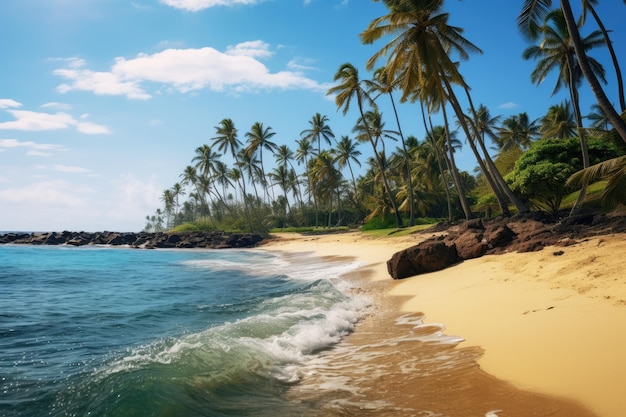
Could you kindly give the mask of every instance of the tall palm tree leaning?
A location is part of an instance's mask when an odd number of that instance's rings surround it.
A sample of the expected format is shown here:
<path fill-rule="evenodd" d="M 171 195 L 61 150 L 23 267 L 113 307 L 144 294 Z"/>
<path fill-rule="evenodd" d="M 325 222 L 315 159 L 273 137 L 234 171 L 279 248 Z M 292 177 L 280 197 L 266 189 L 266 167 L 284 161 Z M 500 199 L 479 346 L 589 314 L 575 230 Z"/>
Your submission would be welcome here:
<path fill-rule="evenodd" d="M 451 104 L 459 121 L 465 124 L 465 119 L 451 86 L 453 84 L 468 88 L 458 69 L 458 63 L 448 55 L 453 51 L 462 59 L 469 59 L 467 50 L 482 52 L 478 48 L 461 35 L 463 29 L 447 25 L 449 14 L 441 12 L 444 0 L 436 0 L 419 2 L 400 0 L 383 0 L 391 13 L 373 20 L 360 35 L 363 44 L 370 44 L 388 35 L 392 39 L 367 61 L 367 68 L 372 70 L 378 58 L 387 57 L 386 67 L 387 76 L 394 80 L 398 80 L 402 94 L 401 101 L 409 99 L 428 103 L 429 111 L 440 111 L 446 119 L 446 104 Z M 473 216 L 464 192 L 452 153 L 449 157 L 451 165 L 451 173 L 459 193 L 459 199 L 467 220 Z M 487 179 L 490 176 L 476 150 L 468 129 L 464 126 L 469 142 Z M 498 193 L 495 183 L 490 179 L 490 184 L 494 193 Z M 507 205 L 501 204 L 504 210 Z"/>
<path fill-rule="evenodd" d="M 618 97 L 620 104 L 620 108 L 622 113 L 626 111 L 626 98 L 624 92 L 624 88 L 621 70 L 612 42 L 609 37 L 608 32 L 593 6 L 598 4 L 600 0 L 582 0 L 583 8 L 583 13 L 581 21 L 581 25 L 584 25 L 588 11 L 591 13 L 602 34 L 611 58 L 616 75 L 616 78 L 618 86 Z M 625 5 L 626 1 L 624 1 Z"/>
<path fill-rule="evenodd" d="M 547 14 L 542 26 L 537 28 L 540 44 L 531 46 L 524 51 L 523 55 L 525 59 L 537 59 L 537 66 L 531 75 L 531 80 L 536 84 L 540 84 L 551 71 L 557 70 L 559 74 L 556 85 L 553 91 L 553 95 L 559 91 L 564 84 L 569 90 L 580 141 L 582 156 L 583 168 L 588 168 L 590 164 L 585 133 L 580 106 L 578 89 L 582 82 L 582 74 L 579 56 L 572 46 L 573 42 L 562 9 L 557 9 Z M 587 51 L 605 43 L 601 31 L 595 31 L 580 41 L 583 50 Z M 592 58 L 586 57 L 587 63 L 594 76 L 606 83 L 604 75 L 604 70 L 599 62 Z M 576 214 L 580 210 L 586 194 L 587 186 L 583 184 L 577 200 L 571 210 L 571 214 Z"/>
<path fill-rule="evenodd" d="M 335 94 L 335 101 L 338 108 L 343 108 L 344 115 L 348 112 L 352 98 L 356 98 L 358 109 L 363 123 L 367 124 L 367 119 L 364 112 L 364 106 L 366 103 L 372 105 L 372 100 L 367 93 L 362 87 L 357 68 L 349 63 L 344 63 L 339 68 L 334 77 L 334 81 L 340 81 L 340 84 L 330 88 L 326 95 L 331 95 Z M 396 220 L 397 228 L 402 228 L 402 221 L 395 197 L 391 189 L 382 165 L 382 161 L 373 137 L 369 129 L 366 129 L 366 135 L 371 145 L 377 161 L 385 190 L 392 207 Z"/>
<path fill-rule="evenodd" d="M 626 142 L 626 121 L 621 118 L 620 115 L 611 104 L 603 89 L 594 73 L 587 57 L 574 15 L 569 0 L 560 0 L 560 8 L 563 13 L 567 28 L 573 43 L 574 50 L 578 59 L 581 71 L 589 84 L 595 96 L 598 103 L 623 141 Z M 536 40 L 540 35 L 540 29 L 545 19 L 546 15 L 550 13 L 552 4 L 552 0 L 524 0 L 522 10 L 518 18 L 518 27 L 523 35 L 532 40 Z"/>

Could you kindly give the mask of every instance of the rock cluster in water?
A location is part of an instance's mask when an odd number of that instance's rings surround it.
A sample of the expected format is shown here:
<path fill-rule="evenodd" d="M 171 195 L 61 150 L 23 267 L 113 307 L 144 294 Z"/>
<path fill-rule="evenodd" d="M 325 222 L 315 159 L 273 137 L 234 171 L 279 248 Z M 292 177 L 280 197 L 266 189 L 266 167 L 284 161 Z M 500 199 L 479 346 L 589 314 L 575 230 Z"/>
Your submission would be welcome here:
<path fill-rule="evenodd" d="M 128 232 L 124 233 L 118 232 L 76 232 L 65 231 L 61 232 L 29 233 L 7 233 L 0 236 L 0 244 L 58 245 L 82 246 L 87 245 L 102 245 L 125 246 L 136 248 L 152 249 L 157 248 L 208 248 L 212 249 L 235 248 L 244 248 L 253 247 L 264 239 L 260 234 L 252 233 L 191 232 L 179 233 L 150 233 L 144 232 L 136 233 Z"/>

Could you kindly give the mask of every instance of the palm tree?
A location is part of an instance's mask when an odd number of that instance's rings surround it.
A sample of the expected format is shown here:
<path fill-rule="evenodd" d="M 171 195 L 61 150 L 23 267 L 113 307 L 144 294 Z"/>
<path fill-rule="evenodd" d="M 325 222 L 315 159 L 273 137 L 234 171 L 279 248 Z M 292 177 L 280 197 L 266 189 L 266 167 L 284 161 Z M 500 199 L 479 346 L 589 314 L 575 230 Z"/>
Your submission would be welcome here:
<path fill-rule="evenodd" d="M 493 140 L 501 152 L 506 152 L 513 148 L 518 148 L 522 150 L 526 150 L 534 140 L 540 136 L 539 126 L 537 120 L 531 121 L 527 113 L 523 112 L 509 117 L 503 120 L 500 127 L 496 127 L 496 135 Z"/>
<path fill-rule="evenodd" d="M 290 213 L 291 209 L 288 198 L 288 193 L 290 186 L 289 175 L 289 171 L 285 165 L 280 165 L 273 169 L 268 175 L 275 183 L 279 185 L 283 192 L 285 200 L 284 222 L 284 226 L 287 222 L 288 213 Z"/>
<path fill-rule="evenodd" d="M 242 173 L 246 175 L 248 180 L 252 185 L 257 202 L 261 202 L 258 191 L 257 183 L 264 185 L 265 189 L 265 177 L 262 170 L 260 160 L 255 157 L 255 156 L 248 153 L 246 149 L 241 149 L 236 157 L 238 161 L 237 166 L 241 171 Z M 255 203 L 250 205 L 255 209 Z M 245 177 L 243 182 L 245 183 Z M 257 208 L 259 208 L 257 204 Z"/>
<path fill-rule="evenodd" d="M 411 173 L 410 162 L 408 158 L 408 151 L 402 131 L 395 102 L 393 95 L 393 91 L 397 85 L 397 81 L 392 83 L 384 68 L 380 68 L 374 71 L 374 79 L 369 82 L 370 86 L 370 92 L 377 92 L 381 94 L 387 94 L 390 100 L 396 121 L 397 126 L 402 145 L 403 155 L 405 155 L 404 161 L 406 180 L 408 187 L 408 193 L 411 197 L 408 199 L 409 203 L 409 226 L 413 226 L 415 222 L 414 203 L 412 196 L 413 194 L 413 182 Z"/>
<path fill-rule="evenodd" d="M 604 133 L 608 131 L 610 126 L 610 122 L 598 104 L 593 104 L 591 107 L 591 112 L 585 117 L 591 121 L 591 128 Z"/>
<path fill-rule="evenodd" d="M 267 201 L 268 199 L 268 187 L 267 185 L 263 161 L 263 149 L 265 149 L 273 154 L 277 148 L 276 144 L 269 140 L 277 133 L 272 131 L 271 127 L 264 128 L 263 124 L 259 122 L 255 122 L 252 126 L 250 131 L 245 134 L 248 146 L 246 147 L 246 151 L 251 158 L 258 152 L 261 172 L 261 183 L 264 187 L 264 193 Z"/>
<path fill-rule="evenodd" d="M 425 139 L 432 156 L 436 159 L 442 183 L 445 191 L 448 207 L 448 212 L 449 220 L 452 220 L 452 213 L 450 189 L 448 175 L 450 175 L 450 163 L 448 155 L 453 154 L 456 149 L 460 148 L 461 143 L 456 137 L 455 132 L 447 132 L 445 126 L 434 126 L 427 134 Z"/>
<path fill-rule="evenodd" d="M 385 68 L 389 78 L 399 80 L 399 85 L 403 93 L 401 100 L 419 100 L 428 103 L 430 112 L 441 110 L 446 120 L 446 104 L 451 103 L 459 121 L 464 117 L 452 89 L 452 84 L 459 85 L 465 89 L 469 89 L 458 69 L 457 60 L 451 58 L 450 54 L 454 53 L 461 59 L 465 60 L 469 58 L 468 51 L 482 52 L 478 48 L 462 36 L 462 29 L 448 25 L 448 14 L 442 12 L 444 0 L 435 0 L 420 2 L 397 0 L 383 0 L 390 12 L 389 14 L 373 20 L 360 35 L 363 43 L 370 44 L 384 36 L 392 39 L 367 61 L 367 68 L 372 69 L 379 58 L 387 57 Z M 468 220 L 472 215 L 467 199 L 462 190 L 461 179 L 455 164 L 454 156 L 450 154 L 451 173 L 458 191 L 465 216 Z M 476 150 L 471 142 L 472 150 Z"/>
<path fill-rule="evenodd" d="M 310 170 L 314 192 L 317 195 L 318 201 L 328 204 L 328 221 L 327 226 L 331 228 L 332 222 L 332 206 L 333 196 L 337 197 L 338 207 L 340 204 L 340 196 L 339 189 L 342 179 L 341 172 L 335 167 L 332 156 L 329 151 L 324 150 L 310 162 L 311 166 Z"/>
<path fill-rule="evenodd" d="M 239 165 L 238 151 L 241 146 L 241 143 L 237 137 L 238 132 L 232 120 L 228 118 L 225 118 L 215 127 L 216 131 L 216 136 L 211 139 L 220 152 L 228 151 L 235 161 L 236 165 Z M 242 181 L 241 175 L 237 175 L 233 172 L 232 178 L 236 180 L 242 189 L 245 216 L 250 230 L 252 233 L 253 229 L 248 206 L 248 200 L 245 185 L 245 181 Z"/>
<path fill-rule="evenodd" d="M 213 183 L 217 178 L 218 172 L 218 168 L 222 170 L 221 177 L 223 181 L 225 176 L 224 172 L 226 169 L 223 162 L 219 159 L 222 155 L 213 151 L 209 145 L 205 144 L 195 149 L 195 155 L 192 160 L 195 164 L 195 168 L 200 171 L 201 175 L 198 177 L 199 187 L 203 190 L 205 194 L 215 194 L 219 202 L 223 203 L 223 206 L 228 207 L 224 200 L 223 194 L 213 187 Z M 206 209 L 210 213 L 208 205 Z"/>
<path fill-rule="evenodd" d="M 166 219 L 166 229 L 172 226 L 171 219 L 174 212 L 174 199 L 172 191 L 169 188 L 163 191 L 161 198 L 162 202 L 163 200 Z"/>
<path fill-rule="evenodd" d="M 318 146 L 318 155 L 321 151 L 321 139 L 323 138 L 329 146 L 331 143 L 331 138 L 336 137 L 327 123 L 329 119 L 326 115 L 321 115 L 320 113 L 316 113 L 309 122 L 310 126 L 310 129 L 303 130 L 301 133 L 302 137 L 312 142 L 317 142 Z"/>
<path fill-rule="evenodd" d="M 626 99 L 624 93 L 624 88 L 621 70 L 612 42 L 609 37 L 608 33 L 602 21 L 599 17 L 594 7 L 596 5 L 600 2 L 597 0 L 582 0 L 583 8 L 583 13 L 581 21 L 581 25 L 584 25 L 588 11 L 591 13 L 603 36 L 613 64 L 616 76 L 618 87 L 618 96 L 622 113 L 626 111 Z"/>
<path fill-rule="evenodd" d="M 398 132 L 391 130 L 385 128 L 385 122 L 383 121 L 383 117 L 377 107 L 364 113 L 364 117 L 358 119 L 352 131 L 356 134 L 356 138 L 361 142 L 367 142 L 370 135 L 374 138 L 374 142 L 377 148 L 380 144 L 381 152 L 385 152 L 385 139 L 390 139 L 396 141 L 396 136 Z"/>
<path fill-rule="evenodd" d="M 571 104 L 568 100 L 565 100 L 561 103 L 550 106 L 546 115 L 541 121 L 540 131 L 544 138 L 556 138 L 564 140 L 574 136 L 576 132 L 577 125 L 574 119 L 574 114 L 572 113 Z"/>
<path fill-rule="evenodd" d="M 200 170 L 203 175 L 210 175 L 214 171 L 216 163 L 222 155 L 214 152 L 210 146 L 205 144 L 195 149 L 195 155 L 192 160 L 192 162 L 196 162 L 195 167 Z"/>
<path fill-rule="evenodd" d="M 342 81 L 337 85 L 328 90 L 327 95 L 336 94 L 335 99 L 338 108 L 343 108 L 343 115 L 347 113 L 352 99 L 356 98 L 357 104 L 361 119 L 367 128 L 367 120 L 364 113 L 364 104 L 372 104 L 372 100 L 367 93 L 362 87 L 357 68 L 349 63 L 344 63 L 339 68 L 334 77 L 334 81 Z M 366 128 L 366 135 L 371 145 L 379 165 L 382 181 L 395 215 L 398 229 L 402 227 L 402 220 L 398 209 L 396 200 L 391 189 L 385 173 L 382 167 L 382 161 L 374 139 L 369 129 Z"/>
<path fill-rule="evenodd" d="M 300 185 L 300 181 L 298 181 L 295 169 L 291 161 L 295 159 L 293 151 L 286 145 L 280 145 L 277 150 L 274 156 L 278 165 L 286 167 L 288 164 L 290 168 L 289 173 L 290 177 L 290 182 L 294 192 L 294 196 L 299 202 L 303 214 L 304 212 L 304 206 L 302 198 L 302 191 Z"/>
<path fill-rule="evenodd" d="M 541 44 L 529 47 L 524 51 L 523 58 L 528 59 L 533 58 L 538 60 L 537 65 L 531 76 L 533 82 L 539 84 L 544 80 L 548 73 L 555 69 L 559 71 L 559 76 L 553 94 L 556 93 L 564 84 L 569 90 L 580 140 L 583 164 L 583 168 L 589 167 L 589 159 L 586 140 L 580 108 L 578 89 L 582 82 L 581 57 L 573 44 L 575 43 L 563 12 L 560 8 L 547 14 L 542 26 L 538 28 Z M 585 57 L 585 63 L 591 71 L 593 76 L 599 78 L 606 83 L 602 66 L 594 59 L 586 56 L 586 52 L 595 47 L 604 44 L 604 39 L 600 31 L 595 31 L 583 39 L 578 39 Z M 579 210 L 586 193 L 586 187 L 583 187 L 571 213 L 575 213 Z"/>
<path fill-rule="evenodd" d="M 347 164 L 351 175 L 354 193 L 355 193 L 355 199 L 358 203 L 358 193 L 354 173 L 351 165 L 351 161 L 358 165 L 360 168 L 361 164 L 358 158 L 362 154 L 357 148 L 358 144 L 351 139 L 347 135 L 343 135 L 334 150 L 334 162 L 338 163 L 338 167 L 341 171 Z"/>
<path fill-rule="evenodd" d="M 296 141 L 298 148 L 296 151 L 295 158 L 299 165 L 303 163 L 306 171 L 308 203 L 310 207 L 311 200 L 311 196 L 313 197 L 313 201 L 315 212 L 315 226 L 318 227 L 318 206 L 316 197 L 314 193 L 312 193 L 312 186 L 310 174 L 309 169 L 309 157 L 314 156 L 314 150 L 310 140 L 306 138 L 302 138 Z M 308 215 L 306 224 L 308 225 Z"/>
<path fill-rule="evenodd" d="M 176 225 L 178 215 L 180 208 L 179 197 L 183 196 L 186 194 L 184 189 L 181 183 L 176 182 L 172 187 L 170 191 L 171 191 L 172 198 L 174 203 L 174 224 Z"/>
<path fill-rule="evenodd" d="M 586 54 L 582 39 L 575 20 L 569 0 L 560 0 L 560 5 L 568 32 L 582 73 L 589 84 L 596 98 L 598 103 L 613 125 L 622 140 L 626 142 L 626 121 L 621 118 L 619 114 L 611 104 L 594 72 Z M 546 16 L 550 13 L 550 8 L 552 5 L 552 0 L 524 0 L 522 10 L 518 18 L 518 26 L 523 35 L 532 40 L 536 40 L 541 34 L 541 28 Z"/>
<path fill-rule="evenodd" d="M 208 191 L 207 184 L 208 183 L 204 182 L 205 188 L 200 187 L 200 176 L 198 176 L 196 168 L 192 166 L 188 165 L 180 176 L 182 179 L 181 184 L 185 186 L 191 186 L 195 190 L 195 194 L 196 198 L 200 203 L 201 211 L 208 213 L 209 217 L 211 216 L 208 205 L 206 202 L 205 191 L 209 192 Z"/>

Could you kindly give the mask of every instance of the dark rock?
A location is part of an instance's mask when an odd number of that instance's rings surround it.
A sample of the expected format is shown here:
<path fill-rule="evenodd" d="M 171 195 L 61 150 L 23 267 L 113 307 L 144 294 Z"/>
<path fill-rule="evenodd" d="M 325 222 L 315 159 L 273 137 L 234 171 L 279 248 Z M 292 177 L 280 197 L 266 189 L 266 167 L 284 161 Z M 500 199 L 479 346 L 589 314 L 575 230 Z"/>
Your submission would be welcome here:
<path fill-rule="evenodd" d="M 449 243 L 455 245 L 459 259 L 466 260 L 483 256 L 487 251 L 489 247 L 483 237 L 483 233 L 478 233 L 477 229 L 473 229 L 476 231 L 467 231 L 458 236 L 450 237 L 447 239 Z"/>
<path fill-rule="evenodd" d="M 426 241 L 402 251 L 395 253 L 387 263 L 387 269 L 392 278 L 396 279 L 400 279 L 424 273 L 437 271 L 459 262 L 455 245 L 449 245 L 443 240 L 437 241 Z"/>
<path fill-rule="evenodd" d="M 263 240 L 263 236 L 254 233 L 234 234 L 210 232 L 177 233 L 169 235 L 165 233 L 121 233 L 108 231 L 92 233 L 64 231 L 60 233 L 52 232 L 27 234 L 23 233 L 8 233 L 0 236 L 0 244 L 60 245 L 64 244 L 73 246 L 94 245 L 111 245 L 118 246 L 123 245 L 136 248 L 242 248 L 254 246 Z"/>
<path fill-rule="evenodd" d="M 510 229 L 506 224 L 499 224 L 492 227 L 488 227 L 484 234 L 484 239 L 486 243 L 490 250 L 497 247 L 503 247 L 509 244 L 516 238 L 517 234 Z"/>
<path fill-rule="evenodd" d="M 569 246 L 575 244 L 577 240 L 609 233 L 626 233 L 626 216 L 622 214 L 585 214 L 569 217 L 562 213 L 555 215 L 538 212 L 532 212 L 516 215 L 509 218 L 501 217 L 493 219 L 473 219 L 465 222 L 447 223 L 428 229 L 428 233 L 436 232 L 447 233 L 445 237 L 433 235 L 421 243 L 417 248 L 425 248 L 442 241 L 449 247 L 455 247 L 457 260 L 467 260 L 485 255 L 500 254 L 510 252 L 529 252 L 538 251 L 548 246 Z M 437 262 L 438 259 L 427 260 L 428 255 L 436 259 L 441 253 L 431 253 L 422 249 L 417 255 L 415 247 L 396 253 L 388 263 L 389 274 L 395 279 L 431 271 L 413 264 L 412 258 L 419 256 L 419 265 Z M 553 252 L 558 257 L 563 251 Z M 456 263 L 448 261 L 448 266 Z"/>

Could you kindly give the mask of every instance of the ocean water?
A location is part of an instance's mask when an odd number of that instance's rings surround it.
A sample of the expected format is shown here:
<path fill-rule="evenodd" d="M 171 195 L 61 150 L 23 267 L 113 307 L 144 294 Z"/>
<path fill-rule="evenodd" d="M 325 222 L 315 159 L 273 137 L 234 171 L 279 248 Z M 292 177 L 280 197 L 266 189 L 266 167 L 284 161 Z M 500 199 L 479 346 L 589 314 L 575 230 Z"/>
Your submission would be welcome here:
<path fill-rule="evenodd" d="M 305 416 L 321 415 L 317 401 L 296 400 L 289 393 L 319 356 L 342 340 L 368 310 L 369 300 L 352 294 L 347 283 L 338 277 L 360 266 L 352 261 L 320 261 L 303 254 L 296 258 L 252 250 L 194 251 L 141 250 L 101 247 L 68 247 L 0 245 L 0 416 Z"/>

